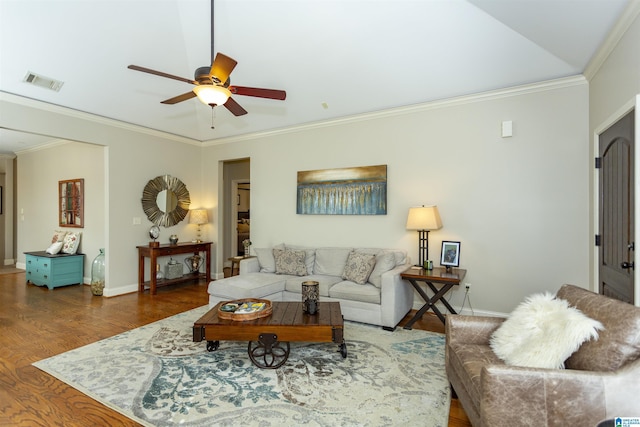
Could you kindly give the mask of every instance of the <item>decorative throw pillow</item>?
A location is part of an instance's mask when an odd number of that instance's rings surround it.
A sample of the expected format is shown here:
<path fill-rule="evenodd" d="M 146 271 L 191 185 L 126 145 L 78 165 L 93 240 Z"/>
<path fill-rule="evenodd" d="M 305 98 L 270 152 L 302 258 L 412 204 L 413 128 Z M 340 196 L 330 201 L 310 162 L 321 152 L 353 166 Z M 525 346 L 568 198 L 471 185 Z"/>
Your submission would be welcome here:
<path fill-rule="evenodd" d="M 51 241 L 52 244 L 58 242 L 63 242 L 65 237 L 67 233 L 66 231 L 56 230 L 53 235 Z"/>
<path fill-rule="evenodd" d="M 309 275 L 313 274 L 315 262 L 315 253 L 316 249 L 303 246 L 293 245 L 286 245 L 284 249 L 301 250 L 305 251 L 305 265 L 307 270 L 307 274 Z"/>
<path fill-rule="evenodd" d="M 363 285 L 366 283 L 375 266 L 376 258 L 374 254 L 368 254 L 352 252 L 348 256 L 347 261 L 342 276 L 343 279 L 348 280 Z"/>
<path fill-rule="evenodd" d="M 604 329 L 601 323 L 584 315 L 580 310 L 570 306 L 566 300 L 558 299 L 551 293 L 531 295 L 513 311 L 508 318 L 493 334 L 490 341 L 490 345 L 495 354 L 507 364 L 528 367 L 556 369 L 563 369 L 565 360 L 581 346 L 583 342 L 598 338 L 598 330 Z"/>
<path fill-rule="evenodd" d="M 273 253 L 275 261 L 275 270 L 276 274 L 286 274 L 299 276 L 303 276 L 307 274 L 307 270 L 305 264 L 305 251 L 301 250 L 289 250 L 273 249 Z"/>
<path fill-rule="evenodd" d="M 63 246 L 63 242 L 61 241 L 53 243 L 46 249 L 46 252 L 52 255 L 58 254 L 61 250 Z"/>
<path fill-rule="evenodd" d="M 68 254 L 75 254 L 79 246 L 81 233 L 79 232 L 68 232 L 64 239 L 63 247 L 62 248 L 62 252 Z"/>

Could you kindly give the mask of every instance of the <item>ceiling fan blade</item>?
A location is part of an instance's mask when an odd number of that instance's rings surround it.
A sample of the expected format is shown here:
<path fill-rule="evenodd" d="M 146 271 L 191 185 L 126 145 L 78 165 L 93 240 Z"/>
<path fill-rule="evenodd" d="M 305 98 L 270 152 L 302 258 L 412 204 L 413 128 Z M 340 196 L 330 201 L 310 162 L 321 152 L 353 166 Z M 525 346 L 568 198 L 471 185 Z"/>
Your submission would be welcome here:
<path fill-rule="evenodd" d="M 237 61 L 221 53 L 218 53 L 215 58 L 211 67 L 210 74 L 211 77 L 214 77 L 219 80 L 218 83 L 224 84 L 228 79 L 230 74 L 237 64 Z"/>
<path fill-rule="evenodd" d="M 127 68 L 134 70 L 143 72 L 155 75 L 180 81 L 192 84 L 197 84 L 197 82 L 192 80 L 169 74 L 151 69 L 134 65 L 129 65 Z"/>
<path fill-rule="evenodd" d="M 165 100 L 160 103 L 164 104 L 175 104 L 192 98 L 196 97 L 196 94 L 192 91 L 185 93 L 169 99 Z"/>
<path fill-rule="evenodd" d="M 224 105 L 230 112 L 236 116 L 241 116 L 247 114 L 247 111 L 241 106 L 232 98 L 229 98 L 225 104 Z"/>
<path fill-rule="evenodd" d="M 286 100 L 286 92 L 281 90 L 277 90 L 269 89 L 248 87 L 238 86 L 232 86 L 228 88 L 232 94 L 248 96 L 264 98 L 280 100 Z"/>

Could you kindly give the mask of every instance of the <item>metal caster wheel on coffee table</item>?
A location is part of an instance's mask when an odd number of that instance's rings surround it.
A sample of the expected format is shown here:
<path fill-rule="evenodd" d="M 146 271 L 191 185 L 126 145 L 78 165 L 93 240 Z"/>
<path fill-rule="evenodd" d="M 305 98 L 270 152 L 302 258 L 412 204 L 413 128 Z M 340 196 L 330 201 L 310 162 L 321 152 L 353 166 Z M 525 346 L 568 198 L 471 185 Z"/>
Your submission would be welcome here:
<path fill-rule="evenodd" d="M 217 341 L 207 341 L 206 349 L 210 352 L 215 351 L 219 348 L 219 341 L 215 340 Z"/>
<path fill-rule="evenodd" d="M 343 358 L 347 358 L 347 350 L 346 343 L 343 342 L 343 343 L 339 345 L 339 351 L 341 354 Z"/>
<path fill-rule="evenodd" d="M 249 341 L 248 348 L 248 354 L 254 365 L 260 368 L 272 369 L 276 369 L 283 365 L 287 360 L 290 352 L 290 342 L 279 342 L 276 334 L 268 333 L 263 333 L 259 335 L 257 342 Z"/>

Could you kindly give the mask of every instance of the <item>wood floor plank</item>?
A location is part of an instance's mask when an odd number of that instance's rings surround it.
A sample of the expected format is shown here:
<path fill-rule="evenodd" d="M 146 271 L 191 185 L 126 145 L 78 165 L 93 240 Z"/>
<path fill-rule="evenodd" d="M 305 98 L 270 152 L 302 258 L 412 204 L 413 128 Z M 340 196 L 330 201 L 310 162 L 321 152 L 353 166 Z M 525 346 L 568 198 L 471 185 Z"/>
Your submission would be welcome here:
<path fill-rule="evenodd" d="M 89 286 L 75 285 L 51 290 L 25 283 L 25 273 L 0 275 L 0 425 L 25 426 L 135 426 L 140 425 L 31 365 L 32 363 L 64 352 L 203 305 L 208 304 L 207 283 L 182 284 L 159 288 L 157 295 L 134 293 L 111 298 L 92 296 Z M 469 427 L 470 423 L 457 399 L 452 399 L 449 423 L 449 427 Z M 414 324 L 414 328 L 444 333 L 444 326 L 436 316 L 427 315 Z M 403 324 L 412 316 L 408 315 Z"/>

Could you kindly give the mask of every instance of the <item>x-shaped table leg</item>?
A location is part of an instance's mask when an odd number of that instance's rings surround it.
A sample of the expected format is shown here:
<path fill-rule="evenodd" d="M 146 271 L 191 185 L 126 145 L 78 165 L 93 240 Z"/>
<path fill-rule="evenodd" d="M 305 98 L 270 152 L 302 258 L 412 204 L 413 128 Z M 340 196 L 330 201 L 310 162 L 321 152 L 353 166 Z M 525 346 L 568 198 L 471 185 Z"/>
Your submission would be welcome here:
<path fill-rule="evenodd" d="M 438 290 L 432 282 L 426 281 L 427 286 L 434 292 L 433 297 L 429 297 L 422 287 L 413 279 L 408 279 L 408 280 L 420 295 L 425 302 L 425 303 L 416 314 L 404 327 L 404 329 L 412 329 L 413 324 L 418 320 L 430 309 L 432 309 L 442 322 L 445 323 L 445 318 L 435 304 L 439 301 L 443 303 L 450 313 L 457 314 L 453 307 L 442 297 L 455 285 L 452 283 L 444 283 L 440 289 Z"/>

